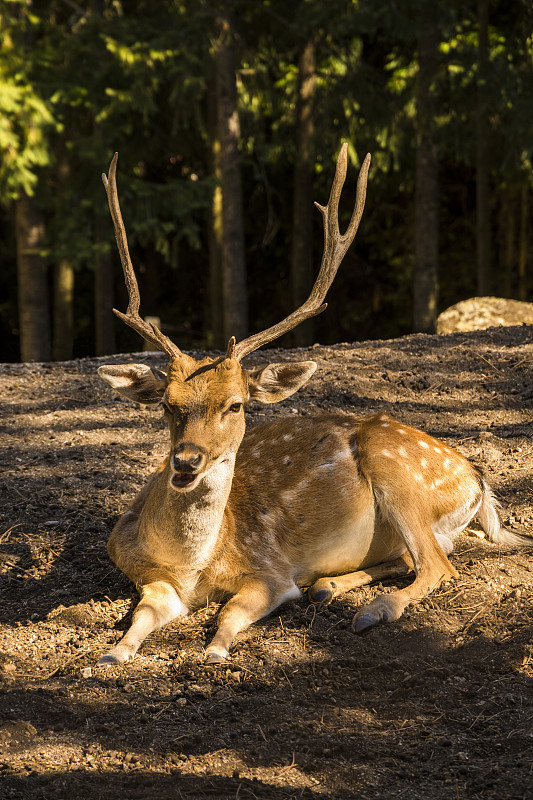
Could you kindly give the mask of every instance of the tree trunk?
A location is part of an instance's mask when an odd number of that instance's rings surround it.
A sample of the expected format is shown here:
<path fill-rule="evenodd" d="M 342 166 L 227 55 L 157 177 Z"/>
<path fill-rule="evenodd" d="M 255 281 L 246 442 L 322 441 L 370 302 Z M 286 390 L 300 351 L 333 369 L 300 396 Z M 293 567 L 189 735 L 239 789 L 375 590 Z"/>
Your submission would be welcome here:
<path fill-rule="evenodd" d="M 114 317 L 112 310 L 114 303 L 114 275 L 113 262 L 108 251 L 103 244 L 108 239 L 102 235 L 101 227 L 102 221 L 98 218 L 95 222 L 94 236 L 95 246 L 94 305 L 95 339 L 95 352 L 97 356 L 109 355 L 116 352 L 116 346 Z"/>
<path fill-rule="evenodd" d="M 523 186 L 521 193 L 521 208 L 520 233 L 518 271 L 518 295 L 520 300 L 527 301 L 527 283 L 526 276 L 527 272 L 528 246 L 529 192 L 527 186 Z"/>
<path fill-rule="evenodd" d="M 55 264 L 53 272 L 53 314 L 52 337 L 52 360 L 61 361 L 72 359 L 74 334 L 74 270 L 69 258 L 65 255 Z M 63 197 L 67 206 L 72 200 L 70 165 L 64 148 L 61 148 L 58 159 L 55 172 L 57 182 L 56 186 L 58 193 Z"/>
<path fill-rule="evenodd" d="M 216 181 L 210 208 L 208 222 L 209 272 L 209 319 L 204 328 L 211 332 L 209 345 L 222 350 L 228 342 L 224 340 L 223 315 L 222 262 L 223 231 L 221 173 L 220 166 L 220 144 L 217 121 L 217 98 L 214 86 L 210 86 L 209 93 L 208 123 L 209 129 L 211 172 Z"/>
<path fill-rule="evenodd" d="M 517 236 L 515 192 L 511 188 L 503 189 L 502 198 L 502 203 L 499 216 L 501 228 L 503 267 L 503 289 L 502 296 L 508 298 L 513 298 L 513 282 L 516 259 L 516 240 Z M 497 295 L 500 296 L 500 291 L 497 291 Z"/>
<path fill-rule="evenodd" d="M 313 42 L 308 42 L 300 55 L 299 64 L 297 110 L 297 149 L 294 170 L 293 201 L 293 227 L 291 265 L 291 291 L 292 309 L 298 308 L 308 297 L 313 281 L 312 217 L 314 209 L 312 201 L 313 169 L 314 156 L 313 151 L 313 136 L 314 132 L 313 107 L 316 78 L 315 73 L 315 47 Z M 312 343 L 313 333 L 313 320 L 308 320 L 293 330 L 293 341 L 296 347 Z"/>
<path fill-rule="evenodd" d="M 21 361 L 50 361 L 50 327 L 48 301 L 48 291 L 47 268 L 41 253 L 44 246 L 45 230 L 42 214 L 34 199 L 23 193 L 17 200 L 15 206 L 17 253 L 18 297 Z"/>
<path fill-rule="evenodd" d="M 435 331 L 438 306 L 439 218 L 438 158 L 434 126 L 434 106 L 432 94 L 432 83 L 437 71 L 437 30 L 432 26 L 428 26 L 419 37 L 419 66 L 417 90 L 417 129 L 415 212 L 415 254 L 414 277 L 414 331 L 431 333 Z"/>
<path fill-rule="evenodd" d="M 95 245 L 94 286 L 94 335 L 95 355 L 102 356 L 113 354 L 117 352 L 115 329 L 115 316 L 112 311 L 115 304 L 114 262 L 109 250 L 110 234 L 109 217 L 98 217 L 94 221 L 93 237 Z M 104 0 L 90 0 L 89 5 L 91 13 L 99 17 L 103 16 L 105 4 Z M 94 136 L 100 145 L 105 138 L 100 125 L 94 120 Z"/>
<path fill-rule="evenodd" d="M 487 75 L 488 71 L 488 22 L 489 0 L 478 0 L 478 26 L 479 30 L 478 49 L 478 67 L 476 119 L 476 227 L 477 249 L 477 292 L 480 297 L 490 295 L 491 291 L 490 213 L 489 204 L 489 172 L 488 149 L 489 128 Z"/>
<path fill-rule="evenodd" d="M 220 159 L 222 202 L 222 283 L 224 310 L 224 337 L 227 342 L 232 335 L 241 340 L 247 336 L 247 301 L 243 219 L 242 185 L 239 148 L 240 129 L 238 115 L 233 33 L 230 20 L 226 18 L 219 21 L 219 36 L 215 44 L 217 68 L 217 110 L 220 147 Z"/>
<path fill-rule="evenodd" d="M 73 309 L 74 287 L 74 270 L 70 260 L 63 258 L 56 264 L 54 271 L 53 331 L 52 354 L 53 361 L 63 361 L 72 359 L 74 334 L 74 314 Z"/>

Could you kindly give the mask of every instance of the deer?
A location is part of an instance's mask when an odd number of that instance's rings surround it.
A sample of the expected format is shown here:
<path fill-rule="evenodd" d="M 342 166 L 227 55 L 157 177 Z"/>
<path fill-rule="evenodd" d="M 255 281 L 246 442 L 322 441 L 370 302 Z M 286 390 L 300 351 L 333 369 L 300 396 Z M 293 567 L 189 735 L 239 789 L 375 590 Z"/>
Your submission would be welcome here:
<path fill-rule="evenodd" d="M 341 146 L 327 206 L 315 204 L 323 216 L 324 248 L 319 274 L 307 300 L 284 320 L 241 341 L 231 338 L 223 355 L 196 359 L 185 353 L 155 325 L 139 316 L 140 298 L 119 203 L 116 176 L 118 153 L 113 156 L 105 186 L 129 299 L 126 314 L 114 309 L 114 314 L 169 358 L 166 372 L 144 364 L 106 365 L 98 369 L 99 376 L 121 395 L 142 404 L 161 404 L 170 434 L 170 452 L 114 526 L 108 542 L 108 555 L 136 586 L 141 596 L 128 631 L 99 660 L 100 665 L 123 664 L 133 659 L 142 642 L 150 634 L 212 600 L 225 601 L 219 613 L 216 633 L 205 649 L 206 663 L 225 662 L 236 635 L 286 602 L 300 598 L 306 588 L 311 602 L 325 606 L 338 596 L 373 582 L 415 574 L 411 584 L 375 598 L 356 613 L 352 623 L 355 633 L 365 633 L 377 625 L 399 619 L 406 607 L 425 598 L 433 589 L 459 574 L 449 560 L 454 538 L 476 515 L 489 540 L 500 545 L 530 546 L 531 540 L 503 529 L 495 496 L 478 468 L 446 444 L 383 413 L 365 416 L 339 412 L 279 419 L 245 430 L 245 407 L 250 400 L 275 404 L 294 394 L 311 378 L 318 365 L 313 361 L 271 363 L 250 370 L 242 366 L 243 358 L 326 309 L 325 297 L 360 224 L 365 203 L 370 154 L 366 156 L 358 176 L 355 205 L 345 234 L 339 230 L 339 201 L 347 173 L 347 143 Z"/>

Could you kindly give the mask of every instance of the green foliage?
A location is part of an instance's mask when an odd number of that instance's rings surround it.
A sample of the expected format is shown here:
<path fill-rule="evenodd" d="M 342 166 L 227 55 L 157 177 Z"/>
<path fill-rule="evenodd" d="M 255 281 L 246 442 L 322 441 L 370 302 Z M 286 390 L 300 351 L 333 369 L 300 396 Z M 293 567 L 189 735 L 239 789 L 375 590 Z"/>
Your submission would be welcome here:
<path fill-rule="evenodd" d="M 183 347 L 205 343 L 210 335 L 204 319 L 208 289 L 208 218 L 214 182 L 211 155 L 210 91 L 215 77 L 213 51 L 217 15 L 232 10 L 237 30 L 237 63 L 251 317 L 257 327 L 272 323 L 287 313 L 293 166 L 296 153 L 295 114 L 299 54 L 307 41 L 314 41 L 316 54 L 315 141 L 315 187 L 309 202 L 326 200 L 340 142 L 348 140 L 351 165 L 342 203 L 343 218 L 349 214 L 356 172 L 367 150 L 373 153 L 367 207 L 354 250 L 338 276 L 331 302 L 339 311 L 316 322 L 321 340 L 392 336 L 409 331 L 413 258 L 414 171 L 416 136 L 417 39 L 431 20 L 439 28 L 438 71 L 432 90 L 436 107 L 435 125 L 441 172 L 441 296 L 446 305 L 473 292 L 473 264 L 475 131 L 472 115 L 476 95 L 478 31 L 475 4 L 426 0 L 332 0 L 326 4 L 317 0 L 234 0 L 231 4 L 201 0 L 132 1 L 93 0 L 85 5 L 54 0 L 5 0 L 0 6 L 0 196 L 2 232 L 10 230 L 10 201 L 22 192 L 36 195 L 47 219 L 49 261 L 68 257 L 77 270 L 84 303 L 78 320 L 91 318 L 90 275 L 98 248 L 111 248 L 116 263 L 111 225 L 100 177 L 115 150 L 119 151 L 119 193 L 132 251 L 147 292 L 147 305 L 170 321 L 188 320 Z M 493 214 L 497 214 L 500 190 L 532 185 L 533 12 L 527 0 L 491 3 L 489 40 L 490 128 L 487 132 L 492 166 Z M 12 273 L 15 257 L 13 239 L 5 237 L 2 259 Z M 317 214 L 314 243 L 318 268 L 322 244 L 321 220 Z M 95 244 L 95 227 L 104 224 L 109 232 L 108 244 Z"/>
<path fill-rule="evenodd" d="M 42 95 L 33 79 L 32 71 L 26 56 L 37 20 L 29 12 L 24 0 L 16 0 L 0 11 L 0 30 L 2 34 L 0 66 L 0 202 L 14 198 L 22 192 L 32 195 L 36 188 L 38 169 L 50 163 L 48 135 L 56 124 L 50 105 Z"/>

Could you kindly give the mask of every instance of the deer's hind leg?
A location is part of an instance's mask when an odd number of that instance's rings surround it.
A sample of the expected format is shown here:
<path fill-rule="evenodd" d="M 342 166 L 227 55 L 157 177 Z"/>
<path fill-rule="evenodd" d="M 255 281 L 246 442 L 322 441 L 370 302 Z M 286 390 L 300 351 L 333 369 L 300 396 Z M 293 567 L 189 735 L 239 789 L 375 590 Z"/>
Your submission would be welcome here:
<path fill-rule="evenodd" d="M 416 577 L 410 585 L 386 595 L 380 595 L 357 613 L 354 618 L 353 625 L 355 632 L 362 633 L 381 622 L 390 622 L 399 618 L 407 606 L 424 598 L 444 581 L 457 576 L 457 572 L 450 562 L 429 525 L 425 525 L 419 520 L 413 519 L 400 521 L 399 526 L 408 548 L 413 562 Z"/>
<path fill-rule="evenodd" d="M 385 562 L 365 569 L 334 577 L 324 577 L 317 580 L 308 590 L 309 601 L 323 605 L 329 605 L 334 598 L 349 591 L 378 581 L 404 576 L 413 568 L 411 558 L 406 554 L 390 562 Z"/>

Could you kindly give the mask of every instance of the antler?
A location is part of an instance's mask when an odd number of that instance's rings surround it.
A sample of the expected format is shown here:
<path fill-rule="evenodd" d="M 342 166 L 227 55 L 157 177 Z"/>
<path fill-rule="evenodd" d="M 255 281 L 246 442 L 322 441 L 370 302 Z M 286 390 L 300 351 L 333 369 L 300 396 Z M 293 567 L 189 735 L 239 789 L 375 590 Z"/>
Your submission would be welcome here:
<path fill-rule="evenodd" d="M 371 155 L 367 154 L 360 171 L 358 179 L 355 206 L 346 233 L 340 234 L 338 219 L 338 206 L 347 171 L 347 144 L 343 143 L 337 161 L 336 170 L 327 206 L 316 205 L 323 215 L 324 227 L 324 250 L 319 273 L 308 299 L 295 311 L 276 325 L 236 343 L 235 337 L 230 338 L 225 357 L 240 360 L 263 345 L 272 342 L 304 321 L 324 311 L 327 306 L 324 300 L 342 261 L 357 232 L 363 214 Z M 116 238 L 128 293 L 129 301 L 126 314 L 114 309 L 115 314 L 145 339 L 173 359 L 182 356 L 180 349 L 153 324 L 146 323 L 139 315 L 140 299 L 139 291 L 129 252 L 126 233 L 120 209 L 116 180 L 118 153 L 115 153 L 109 168 L 109 178 L 102 174 L 115 230 Z"/>
<path fill-rule="evenodd" d="M 338 157 L 336 170 L 327 206 L 316 205 L 323 215 L 324 227 L 324 249 L 320 271 L 308 299 L 295 311 L 279 323 L 236 344 L 233 336 L 228 345 L 227 356 L 240 360 L 263 345 L 271 342 L 306 320 L 324 311 L 327 306 L 324 300 L 342 261 L 358 230 L 365 204 L 367 180 L 371 157 L 368 153 L 359 172 L 355 205 L 349 225 L 345 233 L 341 235 L 338 222 L 338 206 L 347 171 L 347 144 L 343 143 Z"/>
<path fill-rule="evenodd" d="M 140 300 L 138 285 L 130 257 L 125 227 L 123 221 L 119 204 L 116 180 L 116 172 L 118 153 L 115 153 L 109 168 L 109 178 L 103 172 L 102 177 L 115 230 L 116 239 L 121 261 L 129 299 L 126 315 L 113 307 L 113 312 L 130 327 L 140 334 L 142 338 L 154 345 L 159 350 L 163 351 L 171 358 L 176 358 L 182 355 L 180 349 L 153 324 L 145 322 L 139 314 Z"/>

